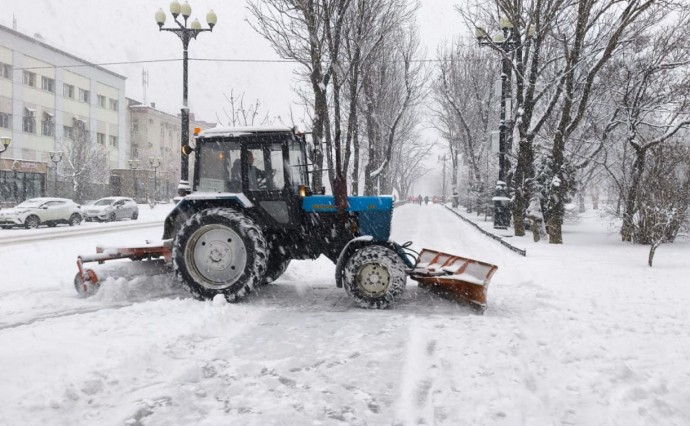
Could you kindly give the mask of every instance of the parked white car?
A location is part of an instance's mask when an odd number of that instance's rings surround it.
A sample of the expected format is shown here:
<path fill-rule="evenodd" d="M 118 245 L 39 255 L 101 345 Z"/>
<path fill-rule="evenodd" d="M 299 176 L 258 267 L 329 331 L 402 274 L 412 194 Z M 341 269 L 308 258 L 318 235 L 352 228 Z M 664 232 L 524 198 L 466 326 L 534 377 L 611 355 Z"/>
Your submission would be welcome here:
<path fill-rule="evenodd" d="M 114 221 L 122 219 L 128 219 L 137 220 L 139 212 L 137 204 L 133 199 L 125 197 L 107 197 L 98 200 L 91 204 L 84 207 L 86 221 Z"/>
<path fill-rule="evenodd" d="M 0 210 L 0 228 L 5 229 L 17 226 L 22 226 L 28 228 L 35 228 L 41 225 L 46 225 L 51 227 L 61 223 L 68 224 L 72 226 L 80 224 L 83 218 L 83 213 L 80 205 L 69 199 L 59 198 L 35 198 L 24 201 L 13 208 Z"/>

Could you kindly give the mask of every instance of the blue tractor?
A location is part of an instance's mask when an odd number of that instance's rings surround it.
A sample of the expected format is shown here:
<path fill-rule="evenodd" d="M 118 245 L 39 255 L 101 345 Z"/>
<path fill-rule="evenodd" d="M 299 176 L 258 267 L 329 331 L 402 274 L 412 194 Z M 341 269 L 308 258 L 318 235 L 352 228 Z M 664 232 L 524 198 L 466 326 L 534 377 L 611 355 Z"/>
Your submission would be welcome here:
<path fill-rule="evenodd" d="M 194 159 L 193 191 L 181 199 L 165 220 L 162 242 L 158 245 L 102 250 L 96 255 L 79 256 L 75 285 L 80 294 L 92 291 L 98 282 L 95 272 L 82 266 L 87 262 L 124 258 L 139 260 L 163 256 L 187 290 L 198 299 L 207 300 L 222 294 L 229 302 L 237 301 L 255 289 L 278 278 L 293 259 L 314 259 L 323 254 L 336 264 L 336 285 L 343 288 L 359 306 L 370 308 L 386 308 L 404 293 L 408 273 L 412 277 L 450 275 L 449 271 L 429 271 L 429 262 L 422 266 L 398 244 L 389 240 L 394 200 L 391 196 L 335 196 L 315 193 L 310 184 L 310 160 L 315 151 L 304 135 L 288 128 L 216 128 L 197 134 Z"/>

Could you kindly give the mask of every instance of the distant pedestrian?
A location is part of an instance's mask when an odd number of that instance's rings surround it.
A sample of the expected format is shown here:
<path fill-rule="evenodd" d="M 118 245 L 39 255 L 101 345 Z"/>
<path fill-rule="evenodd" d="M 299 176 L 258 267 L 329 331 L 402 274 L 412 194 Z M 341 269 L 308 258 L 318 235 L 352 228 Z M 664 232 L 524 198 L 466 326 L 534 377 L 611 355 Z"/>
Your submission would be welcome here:
<path fill-rule="evenodd" d="M 417 204 L 419 204 L 421 206 L 423 197 L 422 199 L 422 197 L 421 194 L 419 194 L 416 200 Z"/>
<path fill-rule="evenodd" d="M 426 195 L 424 198 L 425 205 L 428 205 L 429 199 L 428 195 L 427 197 Z"/>

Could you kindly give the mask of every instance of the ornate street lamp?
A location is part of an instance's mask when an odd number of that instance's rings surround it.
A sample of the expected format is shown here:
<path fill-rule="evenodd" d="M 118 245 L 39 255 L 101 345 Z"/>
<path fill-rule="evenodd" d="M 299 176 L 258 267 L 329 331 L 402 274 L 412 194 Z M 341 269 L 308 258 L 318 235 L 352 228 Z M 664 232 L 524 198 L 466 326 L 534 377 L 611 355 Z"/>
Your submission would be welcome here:
<path fill-rule="evenodd" d="M 139 164 L 139 160 L 137 159 L 131 158 L 133 159 L 128 160 L 129 166 L 132 171 L 132 182 L 134 189 L 134 197 L 136 203 L 138 196 L 137 184 L 135 174 L 135 170 L 138 168 Z"/>
<path fill-rule="evenodd" d="M 11 138 L 9 137 L 0 137 L 0 155 L 7 150 L 11 142 Z"/>
<path fill-rule="evenodd" d="M 512 113 L 511 83 L 512 73 L 512 66 L 510 54 L 520 45 L 520 40 L 512 22 L 503 16 L 498 23 L 502 32 L 491 39 L 485 29 L 481 27 L 475 27 L 475 35 L 480 46 L 489 46 L 501 53 L 501 104 L 498 151 L 499 161 L 499 174 L 498 179 L 492 200 L 494 208 L 494 229 L 506 229 L 510 224 L 510 190 L 508 186 L 506 173 L 510 168 L 510 161 L 506 154 L 512 149 L 512 136 L 508 130 L 513 128 L 510 124 Z M 531 27 L 527 29 L 526 37 L 527 41 L 535 35 Z"/>
<path fill-rule="evenodd" d="M 58 195 L 58 176 L 57 172 L 58 164 L 63 158 L 63 151 L 49 151 L 49 155 L 51 160 L 54 164 L 54 196 L 57 197 Z"/>
<path fill-rule="evenodd" d="M 157 197 L 157 169 L 160 167 L 161 163 L 161 159 L 157 157 L 149 157 L 149 162 L 150 166 L 154 168 L 154 191 L 153 196 L 154 202 L 156 201 Z"/>
<path fill-rule="evenodd" d="M 183 196 L 190 192 L 189 179 L 189 165 L 188 156 L 183 152 L 188 152 L 189 134 L 188 84 L 188 46 L 191 39 L 195 39 L 199 33 L 207 31 L 212 31 L 217 21 L 217 15 L 211 10 L 207 13 L 206 18 L 209 28 L 206 29 L 202 28 L 200 22 L 196 18 L 188 28 L 186 23 L 191 15 L 191 7 L 187 1 L 182 5 L 176 0 L 170 2 L 170 11 L 177 26 L 172 28 L 164 28 L 163 26 L 166 20 L 166 15 L 161 8 L 155 14 L 155 19 L 159 27 L 159 31 L 168 31 L 174 33 L 181 39 L 183 46 L 183 106 L 181 110 L 181 174 L 180 183 L 178 187 L 178 195 Z M 182 15 L 184 23 L 178 20 L 178 15 Z"/>

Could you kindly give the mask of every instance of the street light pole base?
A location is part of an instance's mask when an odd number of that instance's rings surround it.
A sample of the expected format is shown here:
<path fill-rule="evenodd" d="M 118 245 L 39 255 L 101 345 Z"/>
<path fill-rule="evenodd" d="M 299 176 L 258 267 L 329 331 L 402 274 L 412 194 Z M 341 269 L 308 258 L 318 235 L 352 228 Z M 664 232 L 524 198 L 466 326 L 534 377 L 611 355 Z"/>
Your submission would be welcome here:
<path fill-rule="evenodd" d="M 499 180 L 497 183 L 494 194 L 492 198 L 493 206 L 493 215 L 494 223 L 493 225 L 494 229 L 507 229 L 510 225 L 511 220 L 510 209 L 511 200 L 509 196 L 509 192 L 504 181 Z"/>

